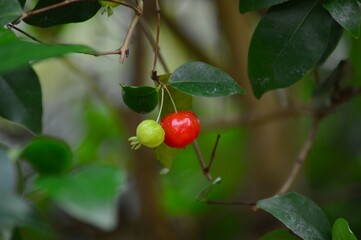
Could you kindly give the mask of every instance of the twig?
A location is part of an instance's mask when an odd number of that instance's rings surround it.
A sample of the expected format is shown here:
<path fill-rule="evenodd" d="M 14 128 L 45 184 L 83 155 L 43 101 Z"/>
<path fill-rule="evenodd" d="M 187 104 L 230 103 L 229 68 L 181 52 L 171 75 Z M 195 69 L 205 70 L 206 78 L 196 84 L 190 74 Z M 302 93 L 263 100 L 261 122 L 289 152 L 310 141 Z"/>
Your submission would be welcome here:
<path fill-rule="evenodd" d="M 74 3 L 78 2 L 93 1 L 98 1 L 96 0 L 65 0 L 65 1 L 55 4 L 42 8 L 27 12 L 26 12 L 12 23 L 13 24 L 15 25 L 19 23 L 23 20 L 29 17 L 48 11 L 61 7 Z M 138 9 L 138 8 L 126 3 L 116 1 L 112 0 L 107 0 L 107 1 L 119 4 L 132 9 L 133 11 L 134 9 L 135 14 L 140 16 L 142 14 L 142 10 Z"/>
<path fill-rule="evenodd" d="M 280 189 L 277 193 L 278 194 L 282 194 L 288 191 L 298 174 L 301 168 L 303 163 L 308 155 L 313 145 L 318 127 L 318 124 L 320 119 L 319 118 L 315 118 L 312 125 L 310 132 L 306 140 L 297 157 L 292 170 L 289 176 Z"/>
<path fill-rule="evenodd" d="M 220 134 L 218 134 L 216 140 L 214 147 L 212 151 L 212 153 L 210 159 L 210 160 L 207 167 L 206 168 L 207 173 L 209 172 L 211 168 L 214 161 L 215 155 L 218 145 L 220 138 Z"/>
<path fill-rule="evenodd" d="M 152 46 L 155 52 L 156 45 L 156 42 L 150 30 L 149 31 L 149 27 L 146 22 L 141 19 L 140 24 L 140 26 L 145 35 L 149 42 Z M 163 56 L 159 50 L 158 55 L 159 61 L 163 68 L 163 70 L 167 73 L 171 72 Z"/>
<path fill-rule="evenodd" d="M 202 153 L 198 144 L 197 140 L 196 139 L 193 143 L 193 147 L 195 151 L 201 167 L 204 175 L 207 179 L 207 180 L 211 182 L 212 181 L 212 177 L 208 171 L 207 170 L 207 166 L 204 160 Z"/>
<path fill-rule="evenodd" d="M 143 0 L 139 0 L 138 3 L 137 8 L 139 11 L 139 13 L 136 12 L 136 13 L 129 28 L 123 44 L 119 50 L 120 54 L 120 63 L 124 64 L 125 59 L 129 54 L 129 43 L 134 31 L 135 27 L 137 24 L 143 11 Z"/>
<path fill-rule="evenodd" d="M 160 8 L 159 1 L 157 0 L 155 0 L 156 5 L 157 19 L 157 26 L 155 42 L 155 49 L 154 60 L 153 67 L 151 73 L 152 76 L 156 76 L 157 74 L 157 63 L 159 51 L 159 45 L 160 27 Z M 156 79 L 158 78 L 154 79 L 152 80 L 158 80 Z"/>
<path fill-rule="evenodd" d="M 45 44 L 45 43 L 35 37 L 21 29 L 10 23 L 6 25 L 9 29 L 13 29 L 17 31 L 26 36 L 34 41 L 39 43 L 41 44 Z"/>

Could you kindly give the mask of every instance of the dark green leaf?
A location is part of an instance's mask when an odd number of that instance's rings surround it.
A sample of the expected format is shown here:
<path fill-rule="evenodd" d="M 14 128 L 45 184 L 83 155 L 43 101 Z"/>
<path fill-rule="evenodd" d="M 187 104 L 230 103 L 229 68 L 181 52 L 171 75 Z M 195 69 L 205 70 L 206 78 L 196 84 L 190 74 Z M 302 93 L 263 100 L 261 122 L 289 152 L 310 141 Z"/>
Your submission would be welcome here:
<path fill-rule="evenodd" d="M 243 13 L 253 10 L 254 10 L 271 7 L 271 6 L 279 4 L 290 0 L 240 0 L 239 3 L 239 10 L 242 14 Z"/>
<path fill-rule="evenodd" d="M 39 80 L 33 69 L 29 66 L 23 67 L 13 71 L 0 75 L 0 116 L 4 118 L 22 125 L 36 133 L 40 133 L 42 128 L 42 93 Z"/>
<path fill-rule="evenodd" d="M 299 238 L 289 232 L 290 231 L 284 230 L 275 230 L 273 231 L 268 233 L 262 236 L 259 240 L 298 240 Z"/>
<path fill-rule="evenodd" d="M 328 10 L 333 18 L 351 34 L 354 38 L 358 38 L 360 34 L 361 13 L 358 4 L 356 0 L 328 0 L 323 6 Z"/>
<path fill-rule="evenodd" d="M 256 206 L 270 213 L 284 224 L 294 233 L 304 239 L 311 240 L 329 240 L 331 237 L 331 226 L 326 216 L 319 206 L 309 199 L 296 193 L 288 193 L 276 196 L 258 201 Z"/>
<path fill-rule="evenodd" d="M 148 86 L 138 86 L 140 87 L 132 86 L 122 86 L 123 94 L 122 93 L 124 103 L 131 109 L 135 112 L 145 114 L 143 113 L 148 113 L 155 109 L 158 104 L 158 92 L 156 88 Z"/>
<path fill-rule="evenodd" d="M 299 80 L 304 76 L 317 64 L 327 48 L 331 25 L 332 18 L 320 4 L 320 0 L 315 1 L 311 0 L 305 0 L 301 1 L 291 1 L 271 8 L 263 18 L 257 27 L 251 41 L 248 60 L 248 71 L 254 94 L 259 99 L 266 91 L 290 86 Z"/>
<path fill-rule="evenodd" d="M 98 1 L 78 1 L 59 6 L 47 11 L 42 12 L 28 17 L 24 19 L 25 22 L 32 25 L 44 28 L 69 23 L 83 22 L 93 17 L 101 7 Z M 34 9 L 32 10 L 37 10 L 43 8 L 63 2 L 63 0 L 39 0 Z"/>
<path fill-rule="evenodd" d="M 233 78 L 221 70 L 208 64 L 200 62 L 192 62 L 180 66 L 172 73 L 170 77 L 169 82 L 174 88 L 178 90 L 195 96 L 214 97 L 227 96 L 232 95 L 238 93 L 245 94 L 245 91 L 237 84 Z"/>
<path fill-rule="evenodd" d="M 341 25 L 340 25 L 334 20 L 332 20 L 331 25 L 330 34 L 329 34 L 327 47 L 323 55 L 319 61 L 319 64 L 321 64 L 327 60 L 327 59 L 335 49 L 337 46 L 341 38 L 344 31 L 344 30 Z"/>
<path fill-rule="evenodd" d="M 23 159 L 29 162 L 34 169 L 41 174 L 56 174 L 61 173 L 67 170 L 70 166 L 72 158 L 72 153 L 68 145 L 63 141 L 58 139 L 47 137 L 39 137 L 33 139 L 23 150 L 20 156 Z"/>
<path fill-rule="evenodd" d="M 353 233 L 349 227 L 349 225 L 347 221 L 343 218 L 338 218 L 334 223 L 332 229 L 332 240 L 357 240 L 356 236 Z"/>
<path fill-rule="evenodd" d="M 15 20 L 22 15 L 22 9 L 18 1 L 19 0 L 1 0 L 0 3 L 0 27 Z"/>
<path fill-rule="evenodd" d="M 116 226 L 117 212 L 117 200 L 122 190 L 125 183 L 124 173 L 117 168 L 109 166 L 89 166 L 80 169 L 72 174 L 67 176 L 49 177 L 44 177 L 37 179 L 35 183 L 38 188 L 46 192 L 50 198 L 54 200 L 59 206 L 70 215 L 87 223 L 92 224 L 104 230 L 111 230 Z"/>
<path fill-rule="evenodd" d="M 73 53 L 92 53 L 95 51 L 90 48 L 86 46 L 80 45 L 49 45 L 41 44 L 30 42 L 22 41 L 14 36 L 12 32 L 6 29 L 0 28 L 0 59 L 2 59 L 0 66 L 0 73 L 7 72 L 26 65 L 31 61 L 36 61 L 54 57 L 62 56 L 66 54 Z"/>
<path fill-rule="evenodd" d="M 25 7 L 24 6 L 26 2 L 26 0 L 18 0 L 19 3 L 21 7 Z"/>

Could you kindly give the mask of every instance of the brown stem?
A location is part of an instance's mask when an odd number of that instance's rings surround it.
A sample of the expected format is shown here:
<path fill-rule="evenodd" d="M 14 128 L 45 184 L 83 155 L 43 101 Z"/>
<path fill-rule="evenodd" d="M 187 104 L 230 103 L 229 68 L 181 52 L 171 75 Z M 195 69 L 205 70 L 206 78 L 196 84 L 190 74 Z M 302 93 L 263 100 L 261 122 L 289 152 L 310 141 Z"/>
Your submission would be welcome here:
<path fill-rule="evenodd" d="M 292 170 L 289 176 L 286 180 L 283 185 L 277 193 L 278 194 L 282 194 L 288 191 L 291 186 L 295 180 L 301 168 L 303 163 L 308 155 L 314 143 L 315 138 L 318 127 L 319 120 L 317 117 L 313 122 L 310 132 L 306 140 L 297 157 Z"/>
<path fill-rule="evenodd" d="M 207 179 L 207 180 L 211 182 L 212 181 L 212 177 L 208 171 L 207 169 L 207 165 L 206 164 L 202 153 L 198 144 L 197 140 L 196 139 L 193 143 L 193 147 L 197 156 L 198 159 L 204 175 Z"/>
<path fill-rule="evenodd" d="M 126 57 L 128 56 L 129 52 L 129 43 L 134 31 L 135 27 L 137 24 L 143 11 L 143 0 L 139 0 L 138 3 L 137 8 L 140 12 L 140 14 L 136 12 L 127 33 L 124 41 L 123 44 L 119 50 L 120 52 L 120 63 L 124 63 Z"/>
<path fill-rule="evenodd" d="M 94 1 L 98 1 L 96 0 L 65 0 L 65 1 L 55 4 L 42 8 L 27 12 L 23 13 L 23 15 L 12 23 L 15 24 L 15 25 L 19 23 L 23 20 L 27 18 L 44 12 L 55 9 L 61 7 L 77 2 Z M 107 1 L 119 4 L 132 9 L 133 11 L 134 9 L 135 14 L 140 16 L 142 14 L 142 10 L 129 4 L 116 1 L 112 0 L 107 0 Z"/>
<path fill-rule="evenodd" d="M 152 71 L 152 76 L 156 76 L 157 74 L 156 75 L 157 69 L 156 71 L 157 65 L 157 63 L 159 51 L 159 45 L 160 27 L 160 9 L 159 0 L 155 0 L 156 4 L 157 20 L 157 28 L 155 42 L 155 49 L 154 60 L 153 67 L 151 73 Z M 152 80 L 158 80 L 156 79 L 158 78 L 154 79 Z"/>
<path fill-rule="evenodd" d="M 220 134 L 218 134 L 216 140 L 214 147 L 212 151 L 212 152 L 208 166 L 206 168 L 207 173 L 209 173 L 211 168 L 214 161 L 215 155 L 218 145 L 220 138 Z"/>
<path fill-rule="evenodd" d="M 156 46 L 156 41 L 153 36 L 149 28 L 146 24 L 146 22 L 141 19 L 140 24 L 140 26 L 142 30 L 149 42 L 152 46 L 155 52 Z M 159 61 L 163 68 L 163 70 L 167 73 L 171 72 L 165 60 L 163 55 L 162 55 L 160 51 L 158 51 L 158 55 Z"/>

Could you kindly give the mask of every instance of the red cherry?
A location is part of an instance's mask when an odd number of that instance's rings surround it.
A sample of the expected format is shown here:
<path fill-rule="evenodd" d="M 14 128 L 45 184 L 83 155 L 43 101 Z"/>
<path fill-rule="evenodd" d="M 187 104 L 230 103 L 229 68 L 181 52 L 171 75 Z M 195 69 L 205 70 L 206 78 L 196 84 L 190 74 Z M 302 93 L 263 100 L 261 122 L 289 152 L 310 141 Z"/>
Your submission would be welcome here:
<path fill-rule="evenodd" d="M 171 147 L 179 148 L 183 148 L 191 143 L 196 139 L 200 132 L 200 123 L 197 116 L 193 112 L 183 110 L 178 112 L 172 113 L 167 115 L 162 119 L 160 123 L 163 128 L 165 132 L 165 136 L 164 143 Z"/>

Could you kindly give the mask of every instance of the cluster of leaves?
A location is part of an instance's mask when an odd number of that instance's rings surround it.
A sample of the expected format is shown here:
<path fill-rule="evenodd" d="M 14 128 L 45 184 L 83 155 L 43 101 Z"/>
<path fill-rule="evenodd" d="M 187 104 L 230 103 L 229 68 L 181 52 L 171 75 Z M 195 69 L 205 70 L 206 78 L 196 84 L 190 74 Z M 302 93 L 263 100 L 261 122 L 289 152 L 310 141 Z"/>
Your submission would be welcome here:
<path fill-rule="evenodd" d="M 316 67 L 327 59 L 337 45 L 344 29 L 354 38 L 358 38 L 360 34 L 361 14 L 357 0 L 306 0 L 302 1 L 294 0 L 264 0 L 260 1 L 244 0 L 239 0 L 239 12 L 244 13 L 251 10 L 255 10 L 269 7 L 269 9 L 262 18 L 255 31 L 252 38 L 249 50 L 248 67 L 249 76 L 252 86 L 254 95 L 259 98 L 266 92 L 270 90 L 288 87 L 297 82 Z"/>

